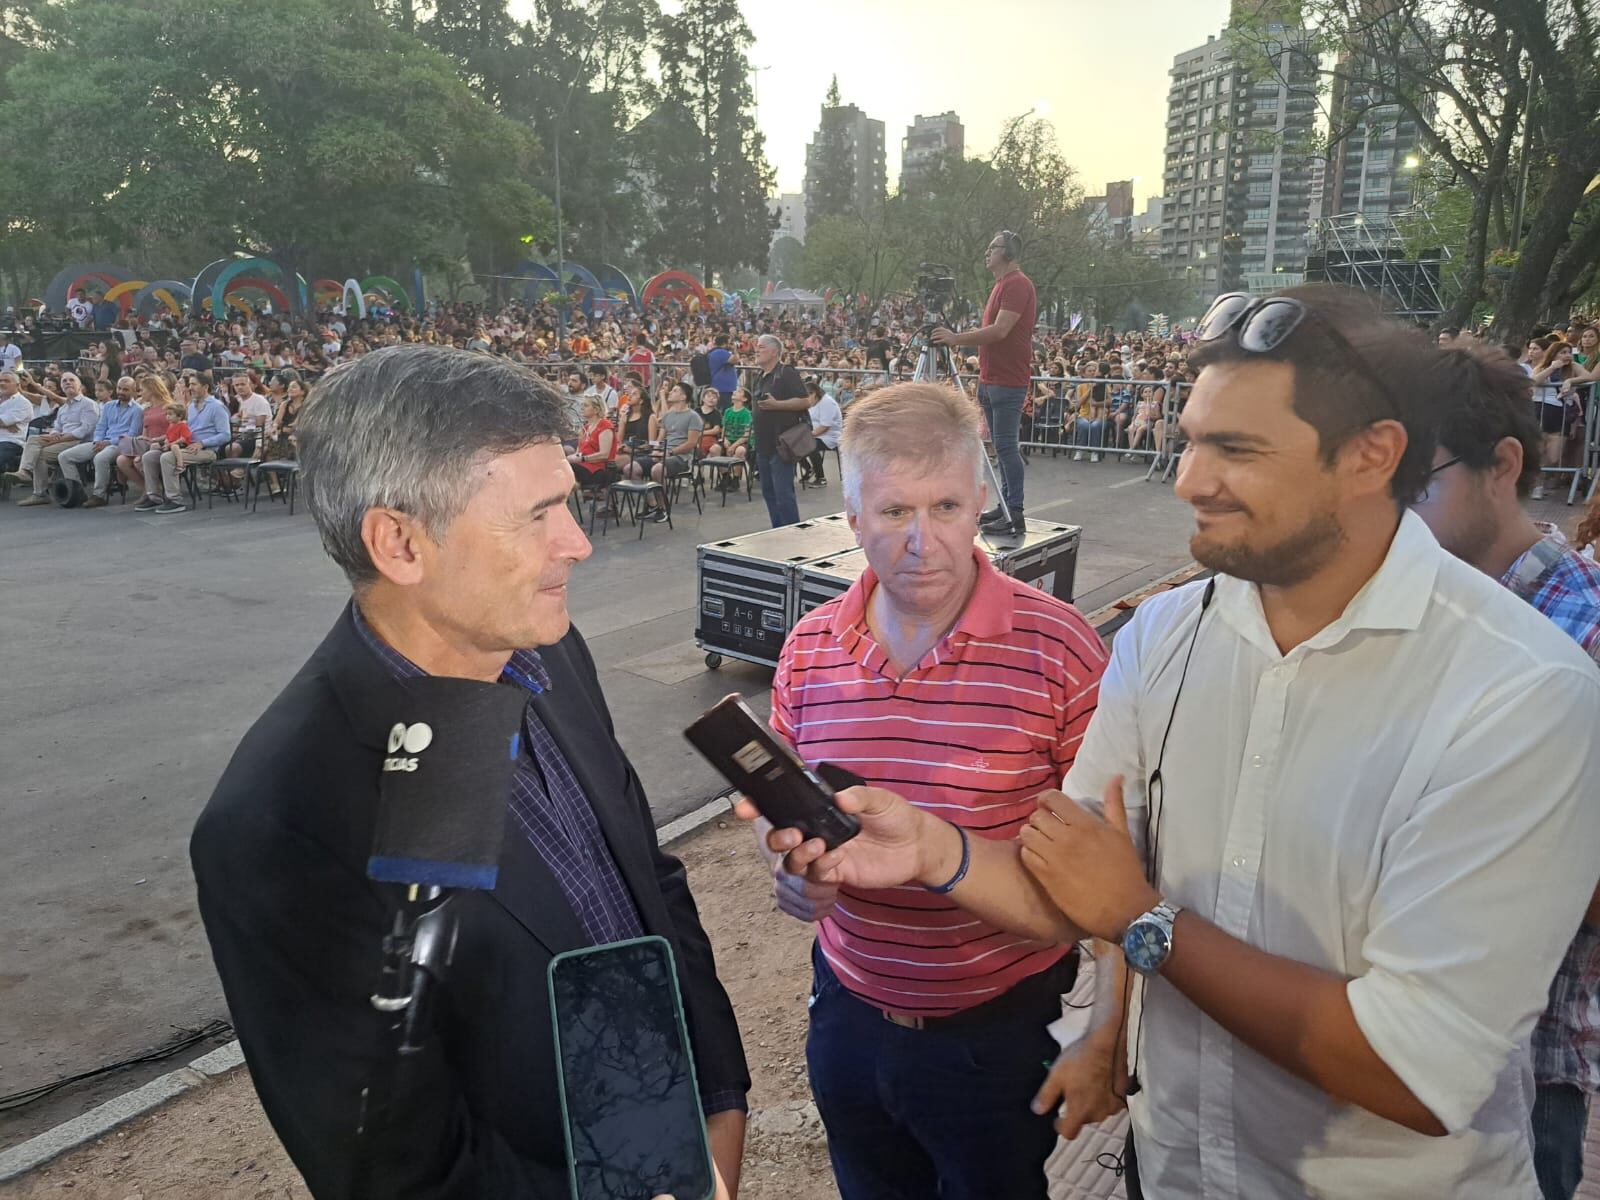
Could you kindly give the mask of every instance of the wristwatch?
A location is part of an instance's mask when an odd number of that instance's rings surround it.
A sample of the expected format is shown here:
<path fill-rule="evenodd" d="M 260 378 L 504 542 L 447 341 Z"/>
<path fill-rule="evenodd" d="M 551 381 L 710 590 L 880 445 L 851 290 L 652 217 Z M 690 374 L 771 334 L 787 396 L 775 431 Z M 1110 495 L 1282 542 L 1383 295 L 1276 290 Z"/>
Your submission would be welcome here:
<path fill-rule="evenodd" d="M 1181 909 L 1176 905 L 1163 901 L 1131 923 L 1123 936 L 1122 947 L 1127 964 L 1142 975 L 1148 975 L 1158 972 L 1164 964 L 1171 952 L 1175 919 Z"/>

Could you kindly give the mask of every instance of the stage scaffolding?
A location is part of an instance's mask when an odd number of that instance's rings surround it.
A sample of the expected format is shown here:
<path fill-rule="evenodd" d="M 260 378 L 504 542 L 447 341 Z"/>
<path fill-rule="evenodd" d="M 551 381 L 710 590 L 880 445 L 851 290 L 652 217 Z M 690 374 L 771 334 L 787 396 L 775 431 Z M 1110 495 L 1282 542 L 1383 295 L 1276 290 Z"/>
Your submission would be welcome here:
<path fill-rule="evenodd" d="M 1391 213 L 1383 211 L 1345 213 L 1322 219 L 1317 223 L 1318 251 L 1307 258 L 1306 280 L 1322 280 L 1342 284 L 1380 295 L 1383 307 L 1395 316 L 1421 324 L 1433 323 L 1446 309 L 1441 289 L 1443 266 L 1451 259 L 1430 219 L 1418 208 Z M 1408 247 L 1425 246 L 1413 254 Z"/>

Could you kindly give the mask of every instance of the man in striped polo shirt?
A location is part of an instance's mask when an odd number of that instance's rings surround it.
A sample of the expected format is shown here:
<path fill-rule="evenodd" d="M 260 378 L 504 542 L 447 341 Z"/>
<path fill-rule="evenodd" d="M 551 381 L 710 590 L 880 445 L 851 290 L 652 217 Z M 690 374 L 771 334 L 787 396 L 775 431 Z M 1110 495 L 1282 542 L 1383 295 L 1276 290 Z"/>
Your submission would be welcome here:
<path fill-rule="evenodd" d="M 779 902 L 788 913 L 818 922 L 807 1056 L 811 1079 L 843 1200 L 1025 1199 L 1045 1196 L 1044 1162 L 1055 1142 L 1050 1118 L 1029 1110 L 1057 1049 L 1047 1030 L 1076 974 L 1075 930 L 1016 865 L 1018 831 L 1035 811 L 1037 794 L 1059 785 L 1093 712 L 1107 655 L 1093 630 L 1073 607 L 999 573 L 974 544 L 985 496 L 977 411 L 961 394 L 940 385 L 907 383 L 885 388 L 851 407 L 842 443 L 846 509 L 871 568 L 845 595 L 804 617 L 785 644 L 774 682 L 771 726 L 809 763 L 834 762 L 951 822 L 962 833 L 961 865 L 921 884 L 879 889 L 827 886 L 775 869 Z"/>

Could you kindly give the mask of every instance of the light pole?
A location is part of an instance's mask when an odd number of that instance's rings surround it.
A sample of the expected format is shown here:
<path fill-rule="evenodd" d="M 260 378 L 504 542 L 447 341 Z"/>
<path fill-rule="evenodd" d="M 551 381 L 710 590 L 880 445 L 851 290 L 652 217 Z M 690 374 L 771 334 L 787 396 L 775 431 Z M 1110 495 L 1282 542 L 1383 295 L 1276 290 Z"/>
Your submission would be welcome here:
<path fill-rule="evenodd" d="M 566 288 L 564 262 L 564 230 L 561 173 L 561 148 L 562 132 L 577 84 L 586 74 L 588 60 L 580 58 L 566 91 L 555 121 L 554 132 L 554 160 L 555 212 L 557 228 L 557 258 L 558 338 L 557 351 L 558 355 L 567 335 L 566 315 L 568 298 Z"/>

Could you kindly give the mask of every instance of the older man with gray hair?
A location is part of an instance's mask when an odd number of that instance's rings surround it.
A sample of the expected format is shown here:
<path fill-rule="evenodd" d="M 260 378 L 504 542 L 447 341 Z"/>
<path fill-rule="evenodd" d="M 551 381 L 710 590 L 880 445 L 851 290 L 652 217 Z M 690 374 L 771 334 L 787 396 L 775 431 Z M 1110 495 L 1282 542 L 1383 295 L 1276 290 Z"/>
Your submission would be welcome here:
<path fill-rule="evenodd" d="M 779 437 L 789 429 L 809 422 L 810 400 L 801 376 L 794 366 L 783 362 L 784 343 L 776 335 L 764 334 L 757 340 L 756 357 L 760 374 L 750 394 L 754 397 L 753 440 L 762 492 L 773 528 L 799 522 L 798 506 L 795 491 L 795 461 L 784 459 L 779 452 Z"/>
<path fill-rule="evenodd" d="M 56 411 L 50 429 L 33 441 L 38 450 L 31 463 L 25 453 L 21 469 L 30 470 L 31 494 L 19 502 L 19 507 L 47 506 L 51 503 L 47 493 L 50 483 L 50 471 L 67 451 L 91 439 L 100 418 L 95 403 L 84 391 L 79 377 L 73 372 L 64 372 L 60 377 L 62 404 Z"/>
<path fill-rule="evenodd" d="M 873 861 L 866 872 L 818 881 L 789 854 L 802 844 L 795 830 L 771 833 L 777 902 L 789 914 L 817 925 L 807 1060 L 843 1200 L 1044 1199 L 1044 1163 L 1056 1141 L 1049 1114 L 1031 1108 L 1057 1049 L 1048 1029 L 1075 980 L 1077 931 L 1018 866 L 1018 833 L 1073 762 L 1096 702 L 1107 655 L 1096 633 L 1072 606 L 999 572 L 975 543 L 986 493 L 977 408 L 954 388 L 902 382 L 855 401 L 846 415 L 841 449 L 847 514 L 870 568 L 844 595 L 801 618 L 784 646 L 773 685 L 771 727 L 811 765 L 829 760 L 902 797 L 904 847 L 924 847 L 917 866 L 886 867 L 871 824 L 849 845 L 848 863 Z"/>
<path fill-rule="evenodd" d="M 297 423 L 300 460 L 322 542 L 354 591 L 322 645 L 245 737 L 196 826 L 191 847 L 200 908 L 234 1023 L 265 1111 L 313 1194 L 563 1200 L 570 1194 L 546 972 L 557 953 L 656 934 L 673 944 L 713 1157 L 731 1189 L 737 1186 L 749 1080 L 739 1035 L 680 863 L 659 849 L 643 788 L 616 740 L 591 653 L 567 616 L 570 574 L 592 551 L 566 503 L 574 482 L 561 442 L 568 430 L 566 401 L 526 369 L 495 357 L 442 347 L 391 346 L 338 366 L 316 388 Z M 458 891 L 451 898 L 459 929 L 451 969 L 396 1097 L 374 1121 L 363 1097 L 381 1065 L 383 1020 L 369 1000 L 379 982 L 380 949 L 404 898 L 401 887 L 367 879 L 388 734 L 407 682 L 429 675 L 484 681 L 526 693 L 512 785 L 505 799 L 506 838 L 494 892 Z"/>

